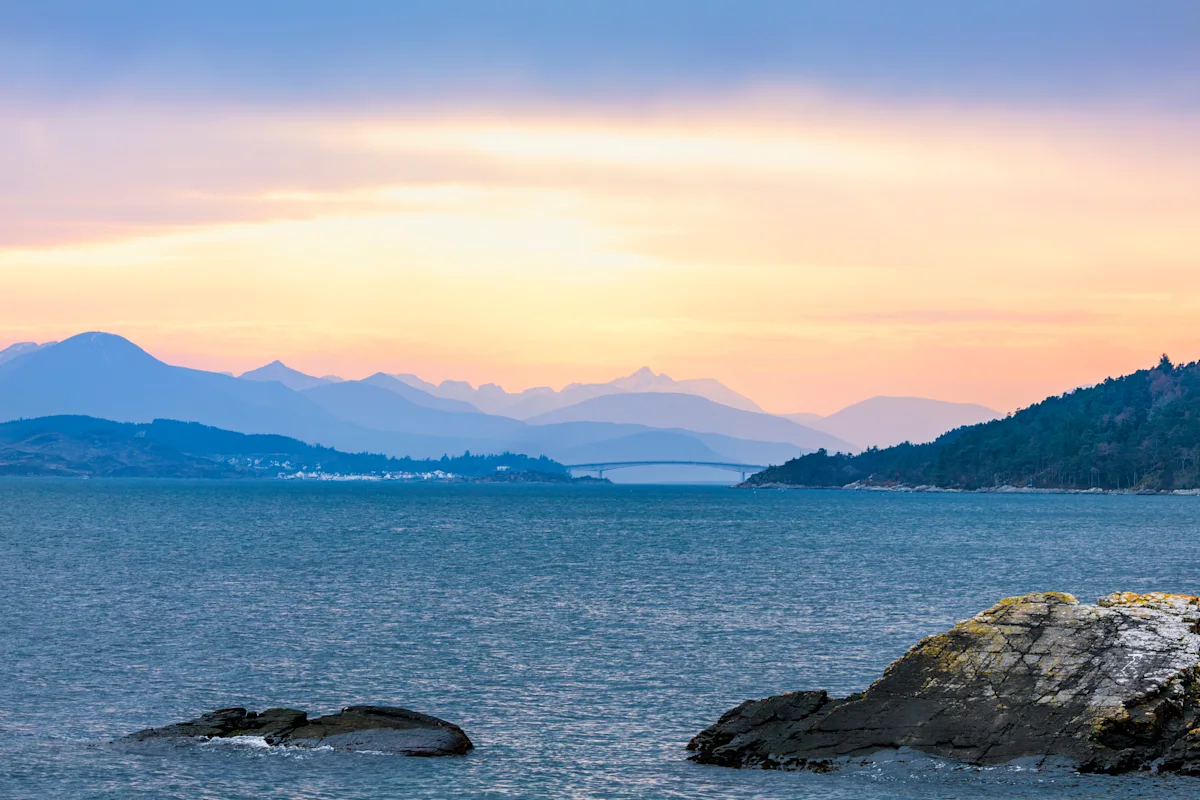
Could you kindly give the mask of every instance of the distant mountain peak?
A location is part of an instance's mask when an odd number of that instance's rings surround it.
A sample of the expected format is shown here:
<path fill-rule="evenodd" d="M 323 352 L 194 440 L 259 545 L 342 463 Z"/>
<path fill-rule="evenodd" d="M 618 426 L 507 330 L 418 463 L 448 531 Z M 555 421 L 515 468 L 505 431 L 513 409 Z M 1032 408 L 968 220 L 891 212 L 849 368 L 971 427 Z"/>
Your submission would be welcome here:
<path fill-rule="evenodd" d="M 0 351 L 0 365 L 17 358 L 44 348 L 54 346 L 58 342 L 51 342 L 40 344 L 33 342 L 17 342 Z"/>
<path fill-rule="evenodd" d="M 86 354 L 100 363 L 139 362 L 153 362 L 160 365 L 162 362 L 131 341 L 119 335 L 102 332 L 87 332 L 67 338 L 53 347 L 53 351 L 62 358 L 80 357 Z"/>
<path fill-rule="evenodd" d="M 145 352 L 131 341 L 120 335 L 97 331 L 76 334 L 63 341 L 61 345 L 74 347 L 83 346 L 119 346 Z"/>
<path fill-rule="evenodd" d="M 786 418 L 826 432 L 853 443 L 860 448 L 872 446 L 887 447 L 906 441 L 917 443 L 932 441 L 945 432 L 959 427 L 981 423 L 1002 417 L 999 412 L 981 405 L 943 401 L 919 397 L 878 395 L 850 405 L 829 416 L 810 414 L 786 414 Z"/>
<path fill-rule="evenodd" d="M 439 387 L 435 384 L 428 382 L 413 374 L 409 373 L 388 373 L 392 377 L 415 388 L 440 396 L 438 393 Z"/>
<path fill-rule="evenodd" d="M 453 412 L 477 414 L 480 410 L 471 403 L 444 397 L 401 378 L 384 372 L 378 372 L 358 382 L 384 389 L 403 398 L 407 401 L 421 407 Z M 340 383 L 352 384 L 357 382 L 352 381 Z M 410 378 L 414 376 L 404 376 Z"/>
<path fill-rule="evenodd" d="M 259 381 L 275 381 L 296 391 L 301 391 L 331 382 L 326 379 L 312 376 L 289 367 L 280 360 L 276 360 L 262 367 L 243 373 L 239 378 L 244 380 Z"/>
<path fill-rule="evenodd" d="M 720 404 L 746 411 L 762 413 L 763 409 L 751 399 L 729 388 L 715 379 L 707 378 L 677 380 L 665 373 L 655 373 L 649 366 L 643 366 L 628 376 L 616 379 L 600 386 L 608 386 L 623 392 L 660 392 L 684 394 L 699 396 Z"/>

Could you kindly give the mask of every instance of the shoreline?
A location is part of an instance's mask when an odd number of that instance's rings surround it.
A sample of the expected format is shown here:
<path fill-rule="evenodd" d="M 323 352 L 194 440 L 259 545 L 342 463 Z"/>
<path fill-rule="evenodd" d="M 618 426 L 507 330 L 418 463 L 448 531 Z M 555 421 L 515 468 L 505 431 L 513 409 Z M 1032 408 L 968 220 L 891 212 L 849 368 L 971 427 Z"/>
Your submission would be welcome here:
<path fill-rule="evenodd" d="M 296 474 L 274 475 L 244 474 L 205 475 L 108 475 L 34 473 L 0 473 L 0 481 L 39 480 L 74 481 L 169 481 L 213 483 L 217 482 L 294 483 L 377 483 L 415 485 L 465 485 L 469 484 L 490 485 L 585 486 L 601 486 L 614 485 L 607 479 L 540 480 L 536 479 L 512 480 L 496 480 L 485 477 L 465 476 L 413 478 L 360 474 Z"/>
<path fill-rule="evenodd" d="M 962 489 L 923 485 L 917 486 L 899 485 L 889 486 L 855 483 L 839 486 L 810 486 L 774 482 L 756 485 L 740 484 L 733 487 L 740 489 L 813 490 L 896 493 L 963 494 L 1062 494 L 1107 495 L 1172 496 L 1193 496 L 1200 497 L 1200 489 L 1153 490 L 1137 489 L 1102 489 L 1098 488 L 1082 489 L 1004 486 L 973 489 Z"/>

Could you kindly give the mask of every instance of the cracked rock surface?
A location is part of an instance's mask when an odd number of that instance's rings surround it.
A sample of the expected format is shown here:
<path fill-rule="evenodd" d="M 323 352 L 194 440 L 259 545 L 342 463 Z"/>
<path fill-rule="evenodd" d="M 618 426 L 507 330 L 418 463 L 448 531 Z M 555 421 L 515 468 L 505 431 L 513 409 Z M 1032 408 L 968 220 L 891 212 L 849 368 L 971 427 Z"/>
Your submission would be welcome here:
<path fill-rule="evenodd" d="M 337 713 L 309 719 L 306 712 L 293 709 L 277 708 L 257 713 L 241 708 L 218 709 L 190 721 L 131 734 L 118 741 L 124 745 L 168 744 L 247 736 L 260 737 L 270 746 L 327 747 L 342 750 L 374 751 L 414 756 L 462 755 L 474 747 L 461 728 L 438 718 L 400 708 L 381 706 L 350 706 Z"/>
<path fill-rule="evenodd" d="M 1149 769 L 1200 776 L 1200 598 L 1184 595 L 1115 593 L 1089 606 L 1064 593 L 1037 593 L 1006 599 L 944 633 L 921 640 L 862 693 L 835 700 L 822 691 L 798 692 L 740 704 L 688 743 L 694 761 L 722 766 L 821 770 L 850 759 L 901 747 L 975 764 L 996 764 L 1021 759 L 1067 759 L 1083 771 L 1115 773 Z"/>

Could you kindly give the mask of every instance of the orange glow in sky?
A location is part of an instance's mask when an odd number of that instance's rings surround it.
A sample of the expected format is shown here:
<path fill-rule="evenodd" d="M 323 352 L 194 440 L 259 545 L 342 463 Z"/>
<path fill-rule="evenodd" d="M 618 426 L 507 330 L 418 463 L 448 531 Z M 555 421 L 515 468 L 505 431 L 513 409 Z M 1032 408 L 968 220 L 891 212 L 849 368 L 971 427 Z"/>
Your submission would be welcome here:
<path fill-rule="evenodd" d="M 89 329 L 123 334 L 170 363 L 239 372 L 278 358 L 309 373 L 359 377 L 380 370 L 502 384 L 507 389 L 607 380 L 646 364 L 677 378 L 714 377 L 776 412 L 829 411 L 879 393 L 984 403 L 1005 412 L 1081 384 L 1149 365 L 1165 350 L 1177 361 L 1200 359 L 1200 121 L 1099 108 L 1064 114 L 1037 108 L 911 106 L 784 96 L 668 108 L 638 115 L 532 108 L 507 114 L 153 109 L 114 105 L 0 115 L 0 173 L 13 176 L 19 190 L 0 194 L 0 343 L 55 340 Z"/>

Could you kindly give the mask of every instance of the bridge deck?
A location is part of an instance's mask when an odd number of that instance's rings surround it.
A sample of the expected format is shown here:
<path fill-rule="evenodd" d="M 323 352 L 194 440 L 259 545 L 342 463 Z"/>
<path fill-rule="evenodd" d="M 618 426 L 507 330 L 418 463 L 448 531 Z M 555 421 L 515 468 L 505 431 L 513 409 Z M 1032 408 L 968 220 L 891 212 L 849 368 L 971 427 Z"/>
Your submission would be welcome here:
<path fill-rule="evenodd" d="M 666 460 L 651 460 L 649 461 L 636 461 L 604 462 L 581 464 L 563 465 L 569 470 L 596 471 L 600 472 L 631 467 L 652 466 L 691 466 L 715 468 L 736 472 L 747 473 L 760 471 L 767 468 L 765 465 L 746 464 L 729 462 L 717 462 Z"/>

